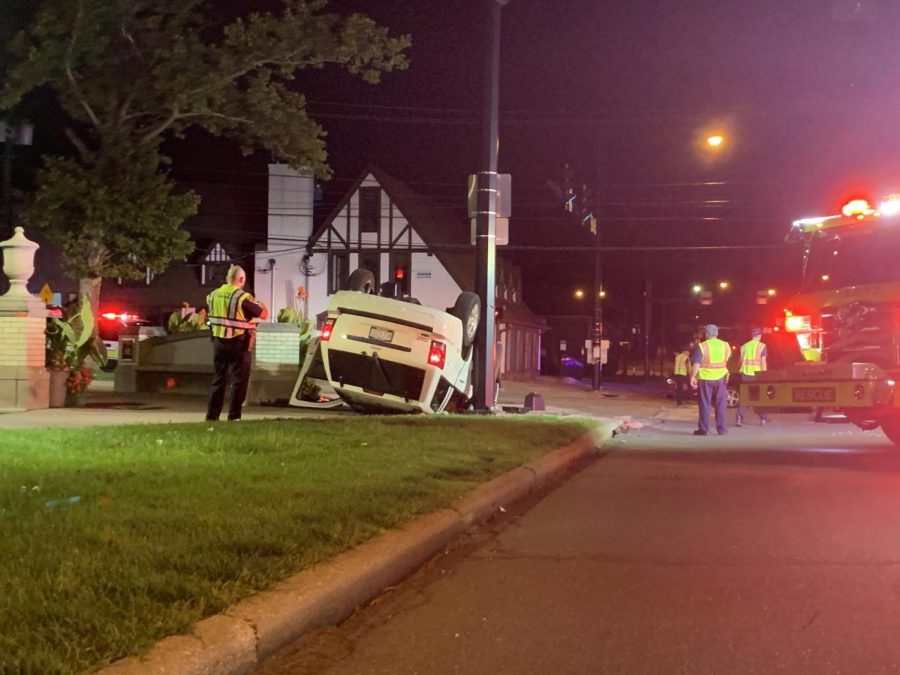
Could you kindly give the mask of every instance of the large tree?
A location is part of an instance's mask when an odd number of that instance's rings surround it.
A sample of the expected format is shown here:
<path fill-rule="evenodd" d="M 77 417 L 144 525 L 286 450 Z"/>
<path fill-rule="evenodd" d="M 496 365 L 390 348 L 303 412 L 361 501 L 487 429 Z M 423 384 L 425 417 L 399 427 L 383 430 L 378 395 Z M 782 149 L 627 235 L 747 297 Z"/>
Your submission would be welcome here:
<path fill-rule="evenodd" d="M 11 111 L 30 91 L 51 89 L 69 118 L 64 131 L 73 148 L 72 157 L 48 159 L 24 212 L 26 222 L 43 228 L 61 245 L 66 271 L 76 277 L 96 308 L 103 277 L 143 278 L 145 267 L 159 273 L 173 260 L 183 259 L 193 248 L 181 223 L 198 208 L 199 198 L 192 192 L 177 194 L 165 170 L 167 159 L 159 151 L 163 139 L 182 136 L 189 127 L 200 127 L 215 135 L 235 140 L 246 154 L 261 148 L 294 167 L 309 170 L 322 177 L 328 176 L 323 129 L 307 115 L 305 97 L 294 86 L 300 70 L 334 64 L 377 84 L 382 73 L 407 67 L 408 36 L 391 37 L 387 29 L 359 13 L 343 17 L 326 11 L 328 0 L 273 0 L 276 11 L 248 12 L 241 2 L 223 4 L 214 0 L 42 0 L 30 24 L 9 45 L 13 58 L 0 97 L 0 107 Z"/>

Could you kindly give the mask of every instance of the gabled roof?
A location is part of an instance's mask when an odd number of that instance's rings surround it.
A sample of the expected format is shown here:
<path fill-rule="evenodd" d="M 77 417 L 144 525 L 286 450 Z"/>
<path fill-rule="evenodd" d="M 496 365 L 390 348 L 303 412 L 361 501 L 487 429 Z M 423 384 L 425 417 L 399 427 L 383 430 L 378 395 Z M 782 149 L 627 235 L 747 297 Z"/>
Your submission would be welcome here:
<path fill-rule="evenodd" d="M 315 229 L 309 240 L 308 246 L 311 250 L 344 209 L 367 177 L 372 175 L 406 219 L 412 228 L 435 255 L 461 289 L 471 292 L 475 291 L 475 248 L 470 245 L 470 226 L 467 218 L 465 204 L 461 199 L 458 209 L 435 204 L 432 200 L 415 192 L 402 181 L 386 173 L 377 167 L 370 165 L 361 174 L 334 209 Z M 508 307 L 504 315 L 512 322 L 532 326 L 545 326 L 544 322 L 520 302 L 505 303 Z M 505 267 L 513 264 L 497 255 L 497 275 L 502 275 Z"/>
<path fill-rule="evenodd" d="M 415 231 L 448 271 L 459 286 L 469 291 L 474 288 L 474 252 L 459 252 L 447 250 L 446 246 L 467 246 L 469 242 L 465 205 L 461 203 L 459 209 L 449 209 L 437 206 L 427 198 L 416 193 L 404 183 L 372 165 L 366 168 L 325 220 L 316 227 L 307 245 L 311 249 L 341 213 L 367 177 L 371 174 L 404 216 Z"/>

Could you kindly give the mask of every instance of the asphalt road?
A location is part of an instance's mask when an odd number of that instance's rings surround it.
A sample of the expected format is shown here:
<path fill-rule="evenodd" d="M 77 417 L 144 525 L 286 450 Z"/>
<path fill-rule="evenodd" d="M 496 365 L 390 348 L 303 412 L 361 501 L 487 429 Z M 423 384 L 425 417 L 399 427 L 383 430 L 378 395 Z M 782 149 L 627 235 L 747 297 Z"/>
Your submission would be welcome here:
<path fill-rule="evenodd" d="M 798 417 L 778 416 L 771 426 L 733 429 L 729 436 L 694 437 L 690 410 L 655 414 L 644 427 L 612 442 L 609 452 L 549 494 L 499 516 L 494 523 L 462 538 L 451 550 L 339 626 L 306 637 L 269 661 L 259 672 L 265 675 L 312 673 L 342 674 L 545 673 L 900 673 L 900 454 L 877 432 L 863 432 L 844 426 L 816 426 Z"/>

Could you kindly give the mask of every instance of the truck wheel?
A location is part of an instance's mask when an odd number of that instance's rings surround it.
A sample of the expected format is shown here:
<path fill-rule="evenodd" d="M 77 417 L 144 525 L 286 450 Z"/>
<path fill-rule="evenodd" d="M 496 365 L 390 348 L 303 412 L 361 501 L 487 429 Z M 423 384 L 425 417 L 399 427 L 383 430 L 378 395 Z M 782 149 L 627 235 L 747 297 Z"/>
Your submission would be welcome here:
<path fill-rule="evenodd" d="M 346 290 L 362 292 L 368 294 L 374 294 L 376 287 L 375 277 L 372 271 L 362 268 L 358 268 L 349 277 L 346 286 Z"/>
<path fill-rule="evenodd" d="M 889 440 L 896 446 L 900 447 L 900 416 L 895 415 L 883 419 L 881 422 L 882 429 Z"/>
<path fill-rule="evenodd" d="M 729 385 L 727 388 L 726 396 L 727 406 L 730 409 L 737 408 L 740 403 L 740 399 L 739 388 Z"/>
<path fill-rule="evenodd" d="M 473 344 L 479 323 L 481 311 L 480 304 L 480 300 L 477 294 L 468 292 L 462 292 L 458 297 L 454 306 L 447 312 L 461 320 L 463 329 L 462 341 L 464 349 L 469 347 Z"/>

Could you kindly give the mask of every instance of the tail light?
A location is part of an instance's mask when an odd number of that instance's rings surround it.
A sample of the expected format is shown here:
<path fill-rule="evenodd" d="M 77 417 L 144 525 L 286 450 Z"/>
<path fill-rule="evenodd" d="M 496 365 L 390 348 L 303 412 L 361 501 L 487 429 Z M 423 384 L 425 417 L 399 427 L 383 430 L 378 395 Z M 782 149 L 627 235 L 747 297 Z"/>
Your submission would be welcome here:
<path fill-rule="evenodd" d="M 444 343 L 438 341 L 432 340 L 431 343 L 428 356 L 428 364 L 443 369 L 446 358 L 446 347 Z"/>
<path fill-rule="evenodd" d="M 332 335 L 335 321 L 334 317 L 326 320 L 325 324 L 323 326 L 320 340 L 323 342 L 328 342 Z"/>

